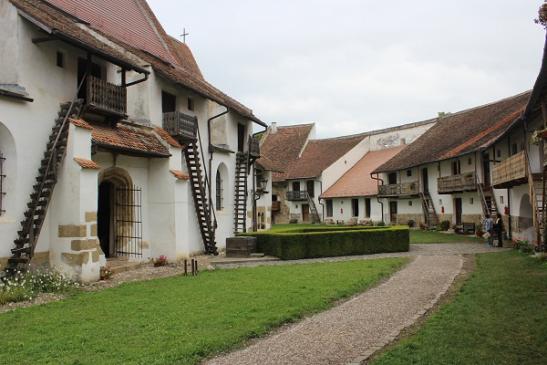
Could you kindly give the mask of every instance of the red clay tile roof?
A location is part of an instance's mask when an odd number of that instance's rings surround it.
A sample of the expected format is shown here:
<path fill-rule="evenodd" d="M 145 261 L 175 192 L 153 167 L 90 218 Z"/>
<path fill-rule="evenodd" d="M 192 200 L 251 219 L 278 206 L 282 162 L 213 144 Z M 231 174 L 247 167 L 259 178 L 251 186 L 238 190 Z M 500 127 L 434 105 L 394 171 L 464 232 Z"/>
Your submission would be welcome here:
<path fill-rule="evenodd" d="M 379 166 L 387 161 L 403 150 L 407 146 L 399 146 L 392 148 L 369 152 L 350 169 L 334 184 L 323 193 L 321 197 L 326 198 L 352 197 L 371 196 L 377 195 L 378 191 L 378 185 L 377 181 L 371 178 L 371 172 Z"/>
<path fill-rule="evenodd" d="M 256 162 L 267 166 L 273 171 L 277 171 L 272 173 L 272 181 L 277 182 L 286 180 L 289 164 L 297 159 L 308 138 L 314 124 L 304 124 L 302 125 L 297 125 L 281 127 L 277 127 L 277 132 L 273 134 L 267 132 L 261 144 L 261 158 Z"/>
<path fill-rule="evenodd" d="M 189 180 L 189 175 L 183 172 L 184 171 L 176 170 L 170 170 L 170 172 L 174 175 L 176 179 L 185 181 L 188 180 Z"/>
<path fill-rule="evenodd" d="M 74 156 L 74 161 L 84 169 L 101 169 L 101 167 L 95 162 L 91 160 L 75 157 Z"/>
<path fill-rule="evenodd" d="M 348 152 L 366 137 L 366 134 L 317 140 L 309 140 L 300 158 L 290 164 L 287 179 L 293 179 L 314 178 L 320 176 L 322 172 Z"/>
<path fill-rule="evenodd" d="M 168 150 L 154 133 L 152 129 L 146 127 L 119 123 L 114 127 L 102 124 L 94 123 L 93 125 L 92 140 L 95 145 L 108 149 L 116 150 L 121 152 L 125 152 L 139 156 L 162 157 L 169 157 L 170 155 Z"/>
<path fill-rule="evenodd" d="M 400 170 L 433 162 L 452 158 L 480 150 L 487 147 L 501 136 L 522 114 L 531 95 L 529 91 L 496 102 L 458 112 L 444 117 L 403 151 L 392 159 L 376 169 L 375 172 L 386 172 Z"/>
<path fill-rule="evenodd" d="M 155 127 L 154 130 L 164 141 L 173 147 L 178 148 L 183 148 L 183 146 L 177 141 L 166 131 L 164 129 L 159 127 Z"/>
<path fill-rule="evenodd" d="M 90 130 L 94 129 L 93 128 L 91 125 L 82 119 L 71 119 L 73 118 L 69 119 L 70 123 L 78 127 Z"/>
<path fill-rule="evenodd" d="M 200 69 L 194 57 L 192 52 L 187 44 L 183 43 L 172 37 L 169 37 L 174 55 L 178 59 L 178 64 L 184 68 L 188 71 L 195 77 L 200 79 L 204 79 Z"/>
<path fill-rule="evenodd" d="M 134 56 L 150 64 L 159 75 L 214 101 L 259 124 L 266 126 L 250 109 L 213 86 L 204 80 L 190 51 L 185 45 L 181 46 L 173 41 L 166 33 L 145 0 L 124 0 L 118 1 L 96 0 L 21 0 L 9 0 L 16 6 L 46 26 L 59 31 L 114 58 L 139 69 L 144 70 Z M 89 22 L 89 27 L 112 42 L 132 53 L 132 55 L 114 48 L 82 29 L 82 20 Z M 108 16 L 103 20 L 104 12 L 108 12 Z M 135 37 L 141 37 L 142 40 L 134 41 Z M 125 4 L 131 9 L 125 12 Z M 145 29 L 132 29 L 141 26 Z"/>
<path fill-rule="evenodd" d="M 98 40 L 95 36 L 84 30 L 79 25 L 80 21 L 61 11 L 53 7 L 45 1 L 39 0 L 8 0 L 15 6 L 25 14 L 31 17 L 41 24 L 51 29 L 54 35 L 61 35 L 96 50 L 104 55 L 115 59 L 135 69 L 143 70 L 138 60 L 106 43 Z"/>
<path fill-rule="evenodd" d="M 134 46 L 158 57 L 168 62 L 176 62 L 170 51 L 169 46 L 164 40 L 149 11 L 148 6 L 145 1 L 133 0 L 48 0 L 48 2 L 72 15 L 85 21 L 101 32 L 109 35 L 123 42 Z"/>

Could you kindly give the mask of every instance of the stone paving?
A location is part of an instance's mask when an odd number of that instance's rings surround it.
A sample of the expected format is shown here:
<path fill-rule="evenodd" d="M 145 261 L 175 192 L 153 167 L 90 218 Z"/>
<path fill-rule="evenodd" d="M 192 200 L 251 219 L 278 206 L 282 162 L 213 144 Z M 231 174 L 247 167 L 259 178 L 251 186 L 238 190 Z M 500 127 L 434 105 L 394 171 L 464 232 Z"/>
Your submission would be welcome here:
<path fill-rule="evenodd" d="M 379 350 L 394 340 L 402 330 L 412 325 L 431 308 L 450 287 L 462 268 L 464 254 L 498 252 L 506 249 L 492 248 L 478 244 L 422 244 L 412 245 L 409 253 L 383 254 L 335 258 L 263 263 L 267 265 L 279 265 L 295 263 L 324 262 L 347 260 L 408 256 L 413 257 L 413 261 L 383 284 L 369 290 L 329 310 L 312 316 L 298 323 L 284 327 L 265 338 L 259 339 L 245 348 L 207 361 L 207 365 L 266 364 L 358 364 L 363 362 Z"/>

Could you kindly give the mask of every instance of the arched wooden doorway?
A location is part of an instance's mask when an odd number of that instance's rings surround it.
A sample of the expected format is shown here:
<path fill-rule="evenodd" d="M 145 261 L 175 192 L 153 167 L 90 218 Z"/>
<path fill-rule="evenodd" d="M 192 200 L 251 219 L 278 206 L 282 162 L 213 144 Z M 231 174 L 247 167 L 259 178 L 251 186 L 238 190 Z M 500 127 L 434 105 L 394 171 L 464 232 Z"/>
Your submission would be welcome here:
<path fill-rule="evenodd" d="M 101 247 L 106 257 L 109 258 L 121 256 L 142 256 L 142 216 L 141 211 L 142 205 L 141 190 L 133 185 L 130 176 L 125 170 L 118 168 L 111 168 L 100 174 L 100 180 L 98 195 L 98 205 L 97 220 L 98 228 L 97 232 Z"/>

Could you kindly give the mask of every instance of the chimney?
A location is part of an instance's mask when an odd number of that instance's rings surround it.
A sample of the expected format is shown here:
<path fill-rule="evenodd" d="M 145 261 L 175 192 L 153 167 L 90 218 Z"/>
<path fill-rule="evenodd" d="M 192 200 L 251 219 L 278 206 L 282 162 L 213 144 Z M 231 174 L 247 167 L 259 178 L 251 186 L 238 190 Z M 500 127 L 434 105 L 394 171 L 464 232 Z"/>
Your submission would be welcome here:
<path fill-rule="evenodd" d="M 278 129 L 277 128 L 277 124 L 276 122 L 272 122 L 270 128 L 270 134 L 276 134 Z"/>

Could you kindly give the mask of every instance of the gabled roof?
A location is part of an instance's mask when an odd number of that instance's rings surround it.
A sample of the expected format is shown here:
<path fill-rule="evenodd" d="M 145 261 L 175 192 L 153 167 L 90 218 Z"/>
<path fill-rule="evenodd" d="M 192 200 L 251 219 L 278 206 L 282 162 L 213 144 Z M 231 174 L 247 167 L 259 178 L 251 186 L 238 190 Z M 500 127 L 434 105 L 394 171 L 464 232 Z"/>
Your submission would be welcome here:
<path fill-rule="evenodd" d="M 150 64 L 159 75 L 216 102 L 261 125 L 267 125 L 256 117 L 251 110 L 205 81 L 188 47 L 177 42 L 168 36 L 145 0 L 119 0 L 115 1 L 101 0 L 9 0 L 41 27 L 51 31 L 52 35 L 67 41 L 99 51 L 101 56 L 115 63 L 113 59 L 141 72 L 147 72 L 140 63 L 145 62 Z M 95 35 L 86 28 L 92 29 Z"/>
<path fill-rule="evenodd" d="M 326 139 L 310 140 L 306 146 L 300 158 L 290 164 L 286 179 L 305 179 L 319 177 L 323 171 L 343 156 L 369 135 L 367 134 L 356 135 Z"/>
<path fill-rule="evenodd" d="M 433 162 L 457 157 L 486 148 L 503 134 L 522 115 L 530 96 L 530 90 L 523 93 L 488 104 L 444 116 L 433 126 L 403 151 L 377 169 L 373 172 L 385 172 L 401 170 Z"/>
<path fill-rule="evenodd" d="M 256 162 L 267 169 L 273 171 L 272 180 L 274 182 L 284 181 L 286 179 L 288 170 L 290 163 L 296 160 L 306 143 L 313 128 L 314 124 L 303 124 L 290 126 L 278 127 L 275 133 L 268 132 L 261 143 L 261 158 Z"/>
<path fill-rule="evenodd" d="M 350 197 L 373 196 L 378 194 L 378 182 L 371 177 L 372 171 L 382 164 L 386 162 L 407 147 L 405 145 L 392 148 L 369 152 L 350 169 L 337 181 L 322 194 L 320 198 L 335 198 Z"/>

